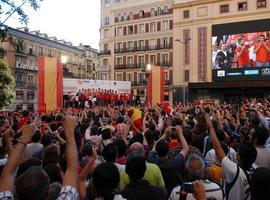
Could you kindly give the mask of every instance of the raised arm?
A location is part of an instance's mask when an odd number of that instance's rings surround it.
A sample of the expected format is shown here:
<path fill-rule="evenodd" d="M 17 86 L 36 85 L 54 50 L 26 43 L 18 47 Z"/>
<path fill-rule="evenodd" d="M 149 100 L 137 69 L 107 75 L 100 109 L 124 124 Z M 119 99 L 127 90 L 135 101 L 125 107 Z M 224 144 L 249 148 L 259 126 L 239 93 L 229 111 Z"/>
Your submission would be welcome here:
<path fill-rule="evenodd" d="M 74 136 L 74 129 L 78 121 L 76 116 L 66 115 L 68 116 L 65 116 L 64 126 L 64 130 L 66 139 L 66 152 L 67 168 L 63 180 L 63 186 L 71 186 L 75 188 L 78 188 L 78 171 L 79 167 L 78 154 L 77 148 Z"/>
<path fill-rule="evenodd" d="M 206 122 L 210 132 L 210 135 L 211 141 L 215 150 L 217 157 L 221 162 L 225 156 L 225 154 L 216 135 L 215 131 L 213 127 L 212 121 L 211 121 L 209 113 L 206 113 L 205 116 Z"/>
<path fill-rule="evenodd" d="M 16 146 L 16 147 L 11 154 L 8 159 L 7 165 L 4 167 L 0 180 L 0 192 L 8 191 L 12 191 L 14 187 L 14 181 L 16 174 L 16 170 L 21 160 L 22 151 L 23 153 L 25 150 L 26 145 L 30 142 L 35 130 L 35 126 L 32 124 L 30 125 L 24 126 L 22 129 L 22 136 L 19 141 L 19 142 Z"/>
<path fill-rule="evenodd" d="M 189 146 L 186 141 L 185 136 L 184 138 L 182 127 L 178 126 L 176 126 L 179 138 L 181 142 L 182 146 L 182 151 L 180 152 L 186 159 L 187 154 L 188 156 L 189 150 Z"/>

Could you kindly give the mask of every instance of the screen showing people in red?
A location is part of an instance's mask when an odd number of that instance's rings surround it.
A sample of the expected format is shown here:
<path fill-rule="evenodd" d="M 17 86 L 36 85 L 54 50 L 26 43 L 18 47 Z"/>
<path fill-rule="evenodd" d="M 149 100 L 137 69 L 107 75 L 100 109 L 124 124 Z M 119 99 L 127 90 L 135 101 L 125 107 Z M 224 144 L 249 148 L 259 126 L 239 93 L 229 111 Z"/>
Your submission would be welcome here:
<path fill-rule="evenodd" d="M 212 37 L 212 69 L 235 69 L 239 68 L 270 67 L 270 31 L 266 31 L 264 32 L 258 32 L 248 33 L 217 36 Z"/>

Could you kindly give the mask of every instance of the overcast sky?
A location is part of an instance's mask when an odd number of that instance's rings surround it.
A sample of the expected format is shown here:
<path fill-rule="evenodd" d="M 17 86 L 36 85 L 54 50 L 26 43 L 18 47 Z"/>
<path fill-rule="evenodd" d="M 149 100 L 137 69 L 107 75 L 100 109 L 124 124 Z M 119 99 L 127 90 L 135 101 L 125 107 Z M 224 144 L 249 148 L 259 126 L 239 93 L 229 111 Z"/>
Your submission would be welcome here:
<path fill-rule="evenodd" d="M 73 45 L 77 45 L 81 43 L 90 45 L 95 48 L 99 48 L 99 38 L 100 16 L 100 0 L 42 0 L 40 9 L 36 12 L 29 9 L 25 6 L 24 8 L 29 16 L 30 20 L 29 21 L 28 26 L 30 30 L 39 30 L 42 32 L 46 33 L 50 36 L 55 36 L 59 39 L 64 39 L 73 43 Z M 7 23 L 9 25 L 15 28 L 24 26 L 18 23 L 14 15 Z"/>

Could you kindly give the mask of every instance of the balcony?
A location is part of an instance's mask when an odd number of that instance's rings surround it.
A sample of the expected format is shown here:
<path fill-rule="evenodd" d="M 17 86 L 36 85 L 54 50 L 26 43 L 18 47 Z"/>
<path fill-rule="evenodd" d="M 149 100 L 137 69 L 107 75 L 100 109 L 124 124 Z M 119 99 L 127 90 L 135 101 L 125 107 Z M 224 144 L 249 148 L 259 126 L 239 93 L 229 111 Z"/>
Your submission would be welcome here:
<path fill-rule="evenodd" d="M 16 68 L 21 69 L 34 71 L 38 71 L 38 66 L 33 66 L 21 63 L 17 62 L 16 63 Z"/>
<path fill-rule="evenodd" d="M 138 63 L 136 64 L 116 64 L 114 67 L 115 70 L 126 69 L 132 69 L 145 68 L 146 64 L 144 63 Z"/>
<path fill-rule="evenodd" d="M 169 61 L 163 61 L 165 62 L 156 63 L 157 66 L 167 67 L 171 66 L 170 65 Z"/>
<path fill-rule="evenodd" d="M 171 49 L 171 45 L 167 43 L 163 44 L 160 44 L 160 49 Z"/>
<path fill-rule="evenodd" d="M 165 80 L 164 84 L 167 85 L 172 85 L 172 80 Z"/>
<path fill-rule="evenodd" d="M 167 49 L 171 49 L 172 48 L 171 45 L 166 43 L 167 44 L 154 45 L 144 46 L 130 47 L 122 48 L 118 48 L 114 49 L 114 53 L 116 54 L 123 53 L 133 52 L 148 51 Z"/>
<path fill-rule="evenodd" d="M 100 56 L 106 55 L 110 55 L 111 53 L 111 51 L 109 50 L 104 50 L 102 51 L 101 51 L 97 54 Z"/>
<path fill-rule="evenodd" d="M 110 70 L 110 65 L 98 65 L 100 66 L 96 66 L 95 71 L 98 72 L 109 72 Z"/>

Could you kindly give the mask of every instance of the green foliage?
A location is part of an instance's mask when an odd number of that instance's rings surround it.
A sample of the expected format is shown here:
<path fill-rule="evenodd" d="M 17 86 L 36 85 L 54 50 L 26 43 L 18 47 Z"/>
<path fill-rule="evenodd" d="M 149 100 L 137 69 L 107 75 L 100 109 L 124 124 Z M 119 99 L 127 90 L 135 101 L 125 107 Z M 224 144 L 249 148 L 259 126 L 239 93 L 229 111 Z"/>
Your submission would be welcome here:
<path fill-rule="evenodd" d="M 14 93 L 15 83 L 13 75 L 11 73 L 10 69 L 6 63 L 1 59 L 0 60 L 0 109 L 10 106 L 13 103 L 14 99 Z"/>
<path fill-rule="evenodd" d="M 6 52 L 3 48 L 1 44 L 4 42 L 11 42 L 12 44 L 12 38 L 8 32 L 8 28 L 5 24 L 10 17 L 14 15 L 18 18 L 19 22 L 24 25 L 27 25 L 29 18 L 28 16 L 23 9 L 24 6 L 28 6 L 36 10 L 39 8 L 39 0 L 15 0 L 17 1 L 11 0 L 0 0 L 0 58 L 4 58 L 6 56 Z"/>

